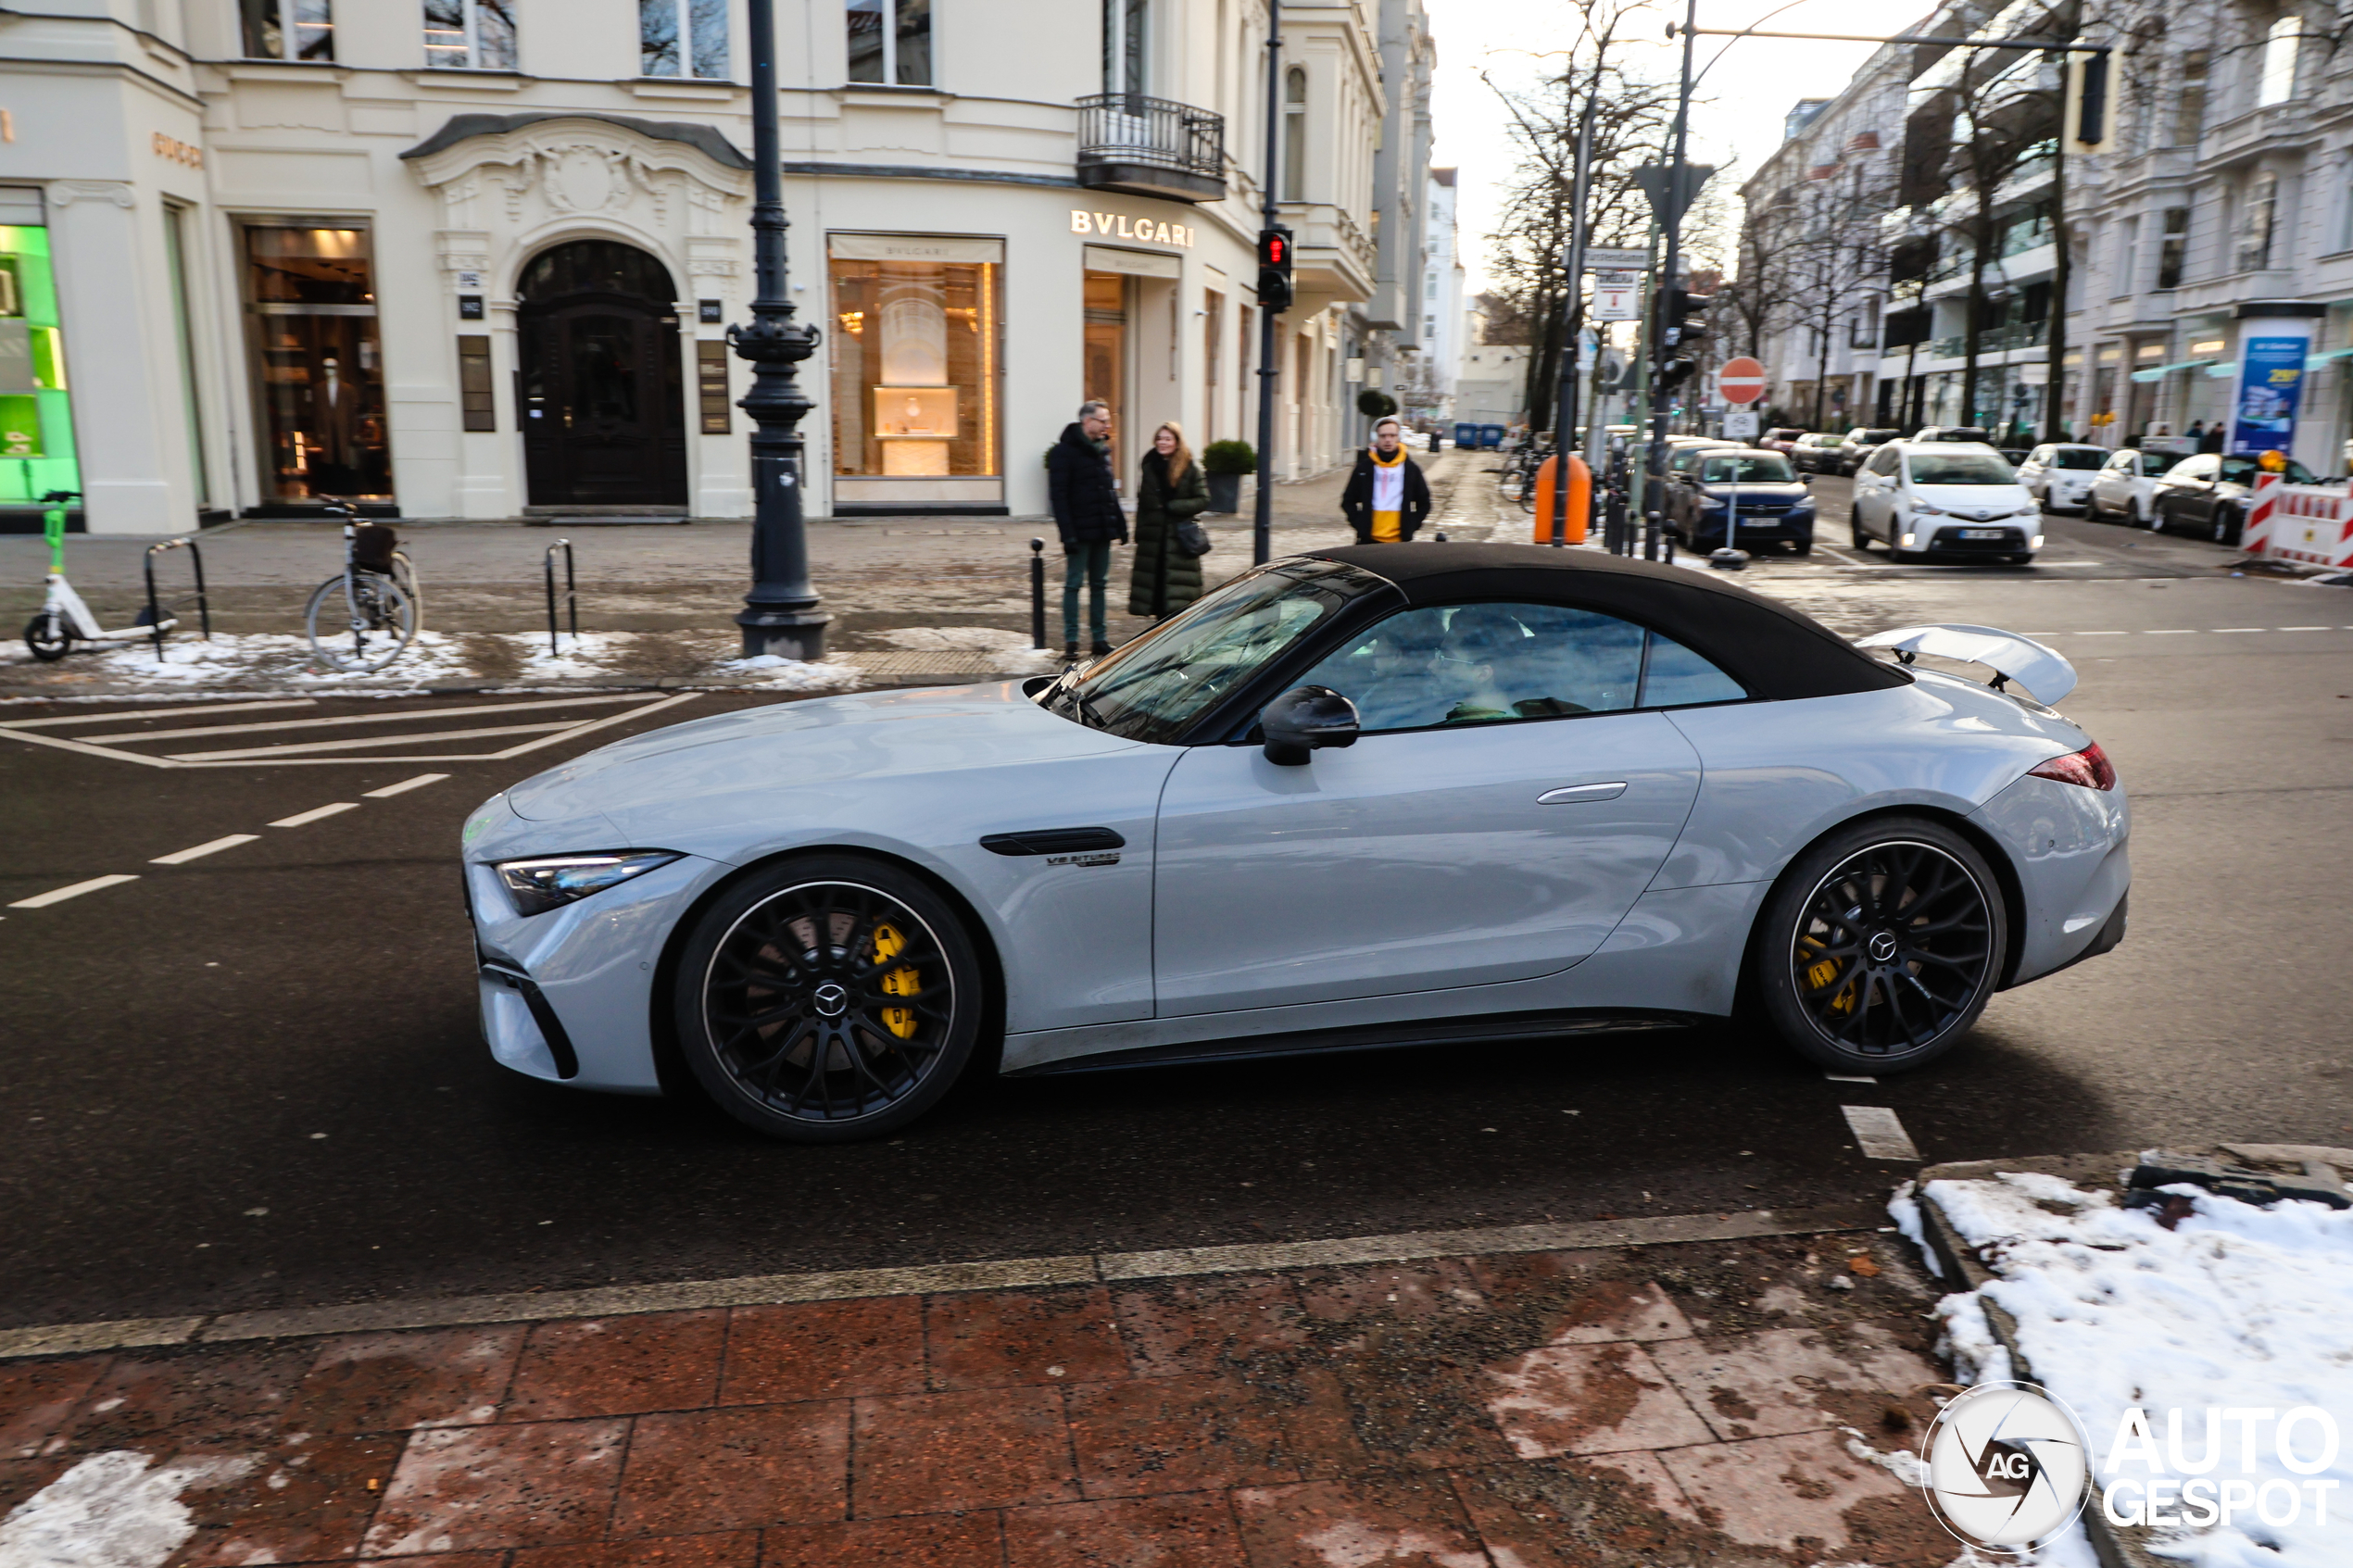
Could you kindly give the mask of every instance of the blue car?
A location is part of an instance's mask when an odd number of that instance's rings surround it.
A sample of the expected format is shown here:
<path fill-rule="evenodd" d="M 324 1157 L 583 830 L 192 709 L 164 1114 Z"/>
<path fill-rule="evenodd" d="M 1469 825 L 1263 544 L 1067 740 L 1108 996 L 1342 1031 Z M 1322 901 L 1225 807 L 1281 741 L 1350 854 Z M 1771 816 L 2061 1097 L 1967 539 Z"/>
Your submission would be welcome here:
<path fill-rule="evenodd" d="M 466 822 L 461 851 L 489 1051 L 513 1072 L 592 1090 L 704 1095 L 748 1125 L 779 1138 L 823 1143 L 885 1134 L 924 1113 L 968 1070 L 1027 1074 L 1214 1060 L 1241 1073 L 1263 1058 L 1417 1044 L 1547 1040 L 1584 1052 L 1675 1049 L 1632 1036 L 1751 1009 L 1765 1029 L 1829 1071 L 1876 1075 L 1920 1066 L 1957 1046 L 1995 993 L 2108 949 L 2124 935 L 2129 812 L 2114 770 L 2091 737 L 2048 707 L 2075 684 L 2066 659 L 2031 640 L 1982 627 L 1914 627 L 1854 645 L 1789 607 L 1674 565 L 1518 545 L 1416 544 L 1333 548 L 1254 568 L 1108 656 L 1054 677 L 773 703 L 629 737 L 493 796 Z M 1996 686 L 1911 663 L 1920 653 L 1989 667 Z"/>
<path fill-rule="evenodd" d="M 1805 481 L 1793 470 L 1790 458 L 1781 453 L 1757 448 L 1723 448 L 1698 454 L 1673 479 L 1665 507 L 1669 526 L 1685 546 L 1701 552 L 1728 546 L 1751 550 L 1766 545 L 1784 546 L 1801 557 L 1811 553 L 1818 508 Z"/>

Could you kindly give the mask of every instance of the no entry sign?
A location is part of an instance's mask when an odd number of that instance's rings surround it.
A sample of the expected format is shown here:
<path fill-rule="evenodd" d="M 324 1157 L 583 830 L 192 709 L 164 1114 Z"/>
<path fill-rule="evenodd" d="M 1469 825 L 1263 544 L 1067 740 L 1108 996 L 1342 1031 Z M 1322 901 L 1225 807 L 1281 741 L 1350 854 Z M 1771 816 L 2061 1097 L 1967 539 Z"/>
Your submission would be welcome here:
<path fill-rule="evenodd" d="M 1743 356 L 1729 360 L 1720 370 L 1718 378 L 1718 390 L 1727 402 L 1743 407 L 1759 399 L 1766 389 L 1767 380 L 1764 366 L 1753 358 Z"/>

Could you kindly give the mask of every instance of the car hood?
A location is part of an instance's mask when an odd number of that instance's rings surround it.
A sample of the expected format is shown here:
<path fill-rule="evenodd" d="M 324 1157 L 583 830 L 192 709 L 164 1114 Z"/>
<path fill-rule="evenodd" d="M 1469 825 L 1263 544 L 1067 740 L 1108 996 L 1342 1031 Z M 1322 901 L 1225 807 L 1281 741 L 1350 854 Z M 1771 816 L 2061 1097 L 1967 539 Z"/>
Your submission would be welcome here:
<path fill-rule="evenodd" d="M 2020 484 L 1967 485 L 1916 485 L 1911 488 L 1917 499 L 1954 511 L 1966 513 L 1983 511 L 2012 511 L 2032 503 L 2032 498 Z"/>
<path fill-rule="evenodd" d="M 673 804 L 683 797 L 755 793 L 904 774 L 1058 759 L 1126 749 L 1137 744 L 1048 713 L 1025 696 L 1020 682 L 985 685 L 876 692 L 764 705 L 689 721 L 619 741 L 548 770 L 512 788 L 508 798 L 516 815 L 533 821 L 555 821 L 599 814 L 619 817 L 635 808 Z"/>

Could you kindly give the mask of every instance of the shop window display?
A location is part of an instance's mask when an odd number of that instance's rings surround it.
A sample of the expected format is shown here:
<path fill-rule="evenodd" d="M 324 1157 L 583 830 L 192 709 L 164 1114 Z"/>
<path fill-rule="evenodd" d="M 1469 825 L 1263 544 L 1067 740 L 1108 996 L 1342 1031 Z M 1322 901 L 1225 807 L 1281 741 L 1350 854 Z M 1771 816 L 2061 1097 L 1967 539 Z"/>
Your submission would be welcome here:
<path fill-rule="evenodd" d="M 0 505 L 30 505 L 50 490 L 81 490 L 68 385 L 64 341 L 51 270 L 47 229 L 37 225 L 0 225 Z"/>
<path fill-rule="evenodd" d="M 389 499 L 392 490 L 377 317 L 368 232 L 357 227 L 256 226 L 245 231 L 247 292 L 264 444 L 263 480 L 268 500 L 302 500 L 322 495 Z"/>
<path fill-rule="evenodd" d="M 831 333 L 836 473 L 842 475 L 919 481 L 997 475 L 998 263 L 992 259 L 884 258 L 892 250 L 934 250 L 960 256 L 1000 255 L 997 242 L 910 241 L 837 236 L 830 263 L 835 331 Z"/>

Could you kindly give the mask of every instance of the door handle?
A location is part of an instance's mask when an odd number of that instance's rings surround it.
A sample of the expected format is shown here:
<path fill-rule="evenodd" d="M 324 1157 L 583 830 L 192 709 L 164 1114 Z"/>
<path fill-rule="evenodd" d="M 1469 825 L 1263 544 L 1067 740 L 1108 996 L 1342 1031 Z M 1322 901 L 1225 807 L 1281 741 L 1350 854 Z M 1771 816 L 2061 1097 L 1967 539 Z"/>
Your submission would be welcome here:
<path fill-rule="evenodd" d="M 1556 788 L 1539 795 L 1538 803 L 1547 805 L 1605 801 L 1621 796 L 1628 786 L 1624 780 Z"/>

